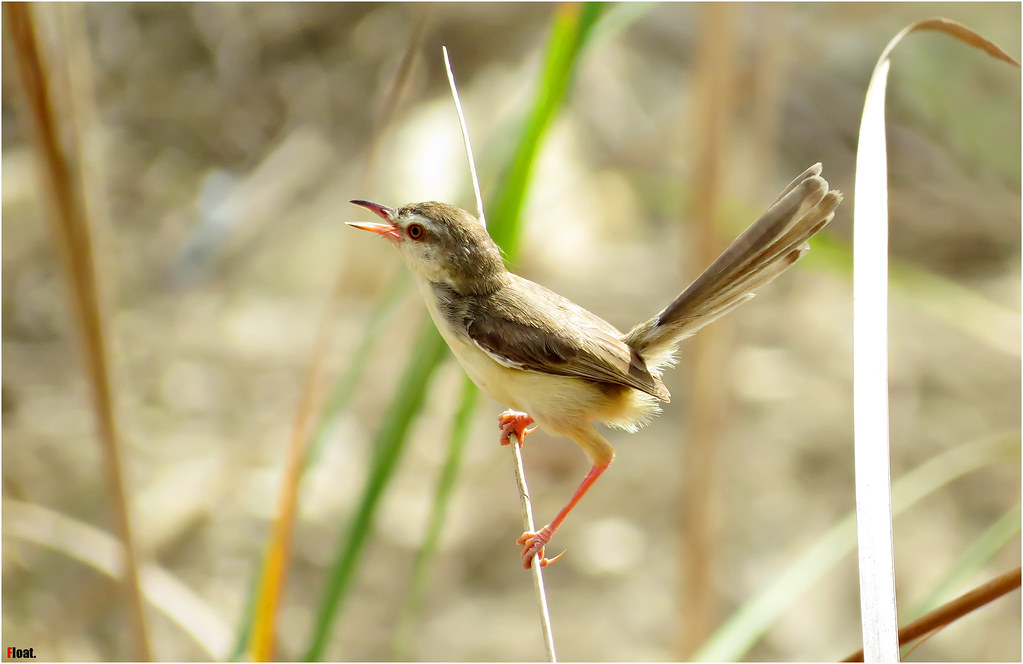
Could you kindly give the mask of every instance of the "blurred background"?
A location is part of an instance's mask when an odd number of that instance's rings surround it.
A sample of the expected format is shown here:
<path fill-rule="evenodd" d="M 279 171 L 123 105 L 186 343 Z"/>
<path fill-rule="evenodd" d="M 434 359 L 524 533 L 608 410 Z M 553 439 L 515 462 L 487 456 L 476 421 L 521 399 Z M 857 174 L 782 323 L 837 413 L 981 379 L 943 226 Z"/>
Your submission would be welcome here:
<path fill-rule="evenodd" d="M 286 587 L 278 618 L 278 658 L 302 659 L 374 464 L 374 444 L 419 337 L 425 310 L 391 247 L 342 223 L 369 217 L 346 201 L 358 197 L 390 205 L 436 199 L 476 209 L 439 47 L 449 48 L 488 206 L 514 154 L 539 90 L 553 21 L 575 9 L 546 4 L 116 4 L 37 6 L 36 16 L 61 118 L 75 117 L 103 296 L 128 490 L 141 560 L 154 657 L 178 660 L 221 659 L 235 653 L 278 501 L 290 437 L 321 323 L 326 320 L 330 348 L 318 364 L 325 383 L 313 417 L 314 452 L 303 481 Z M 807 257 L 748 304 L 683 345 L 680 366 L 664 378 L 674 397 L 662 416 L 637 434 L 610 431 L 618 459 L 565 523 L 547 554 L 569 551 L 546 575 L 554 635 L 563 660 L 677 660 L 697 655 L 713 633 L 772 587 L 756 608 L 765 623 L 711 656 L 759 660 L 829 660 L 860 647 L 856 560 L 848 526 L 853 497 L 851 218 L 856 135 L 868 75 L 886 42 L 910 20 L 938 15 L 959 20 L 1019 56 L 1019 4 L 604 5 L 577 60 L 562 104 L 539 141 L 511 267 L 626 329 L 661 309 L 802 170 L 816 161 L 847 200 Z M 892 276 L 890 349 L 893 477 L 914 500 L 894 520 L 901 623 L 1017 565 L 1020 558 L 1020 72 L 942 35 L 910 35 L 894 58 L 888 94 Z M 34 648 L 44 660 L 131 659 L 131 641 L 119 586 L 95 566 L 112 557 L 110 491 L 64 273 L 55 251 L 7 21 L 3 33 L 3 644 Z M 321 657 L 348 660 L 536 660 L 544 657 L 531 581 L 518 562 L 519 508 L 508 451 L 497 444 L 499 404 L 481 397 L 471 413 L 451 502 L 417 607 L 408 598 L 465 379 L 448 356 L 420 387 L 424 401 L 375 511 L 350 587 L 330 624 Z M 1016 592 L 940 632 L 910 656 L 928 661 L 1020 659 L 1020 598 Z M 589 462 L 571 442 L 539 431 L 523 449 L 536 519 L 546 524 L 585 473 Z"/>

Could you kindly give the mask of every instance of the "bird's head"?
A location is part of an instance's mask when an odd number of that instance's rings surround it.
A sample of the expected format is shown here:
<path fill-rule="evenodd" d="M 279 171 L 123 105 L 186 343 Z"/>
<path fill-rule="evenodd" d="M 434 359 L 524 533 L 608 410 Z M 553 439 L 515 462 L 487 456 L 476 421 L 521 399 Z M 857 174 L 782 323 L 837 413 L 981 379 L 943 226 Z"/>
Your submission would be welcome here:
<path fill-rule="evenodd" d="M 375 233 L 389 240 L 400 252 L 410 270 L 419 278 L 432 283 L 445 283 L 461 293 L 484 292 L 491 288 L 506 270 L 497 245 L 493 242 L 483 225 L 471 214 L 459 208 L 439 202 L 427 202 L 411 204 L 395 209 L 363 200 L 354 200 L 350 203 L 369 209 L 383 219 L 384 223 L 347 222 L 350 226 Z"/>

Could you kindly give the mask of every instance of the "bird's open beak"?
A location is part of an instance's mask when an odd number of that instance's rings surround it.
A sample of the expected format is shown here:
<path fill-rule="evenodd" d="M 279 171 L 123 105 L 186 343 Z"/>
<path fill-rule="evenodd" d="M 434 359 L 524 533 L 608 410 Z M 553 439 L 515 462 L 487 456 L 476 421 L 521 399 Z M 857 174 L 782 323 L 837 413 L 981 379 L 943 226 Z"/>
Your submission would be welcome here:
<path fill-rule="evenodd" d="M 385 206 L 372 202 L 361 200 L 352 200 L 351 203 L 367 209 L 373 212 L 385 220 L 388 223 L 345 222 L 350 226 L 375 233 L 392 240 L 396 240 L 400 238 L 399 231 L 392 221 L 394 210 Z"/>

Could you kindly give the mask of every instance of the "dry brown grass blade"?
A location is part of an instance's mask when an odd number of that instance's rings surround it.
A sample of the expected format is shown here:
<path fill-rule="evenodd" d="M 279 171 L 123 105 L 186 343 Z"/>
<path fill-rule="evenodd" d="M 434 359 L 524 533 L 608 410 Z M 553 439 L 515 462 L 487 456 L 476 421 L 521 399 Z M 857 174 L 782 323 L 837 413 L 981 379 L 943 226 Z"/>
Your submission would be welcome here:
<path fill-rule="evenodd" d="M 248 647 L 249 657 L 254 661 L 272 661 L 275 657 L 275 630 L 276 618 L 286 584 L 286 573 L 290 557 L 292 536 L 298 504 L 298 495 L 305 463 L 310 429 L 314 415 L 321 405 L 324 383 L 324 362 L 330 351 L 333 337 L 333 324 L 338 315 L 345 278 L 345 270 L 339 270 L 318 327 L 317 334 L 289 438 L 285 471 L 278 499 L 277 511 L 264 557 L 256 603 L 256 611 Z M 375 130 L 378 135 L 386 129 L 396 112 L 396 108 L 411 77 L 416 52 L 420 49 L 432 11 L 427 4 L 420 14 L 388 95 Z M 368 190 L 374 168 L 376 149 L 369 155 L 364 184 Z"/>
<path fill-rule="evenodd" d="M 681 471 L 681 590 L 678 654 L 683 662 L 708 637 L 715 612 L 711 568 L 715 540 L 713 512 L 717 505 L 716 492 L 717 438 L 725 421 L 726 391 L 721 372 L 728 328 L 720 323 L 691 339 L 688 351 L 692 400 L 686 413 L 686 443 Z M 714 3 L 701 7 L 701 22 L 704 28 L 700 45 L 694 126 L 699 135 L 698 165 L 692 185 L 694 197 L 690 218 L 696 221 L 697 264 L 708 265 L 717 257 L 722 245 L 718 230 L 723 200 L 722 184 L 737 90 L 736 47 L 737 6 Z"/>
<path fill-rule="evenodd" d="M 105 242 L 110 237 L 110 210 L 106 185 L 107 181 L 106 164 L 102 156 L 102 148 L 97 130 L 100 124 L 96 104 L 94 80 L 88 42 L 83 3 L 53 3 L 49 9 L 55 10 L 59 18 L 64 51 L 62 60 L 64 79 L 63 84 L 69 91 L 69 112 L 80 149 L 79 154 L 81 161 L 78 171 L 82 180 L 82 203 L 92 225 L 96 238 L 96 246 L 102 252 Z"/>
<path fill-rule="evenodd" d="M 959 22 L 949 19 L 940 17 L 920 20 L 907 27 L 903 32 L 906 33 L 921 30 L 929 30 L 943 32 L 958 39 L 966 44 L 982 50 L 992 57 L 1003 61 L 1019 68 L 1020 63 L 998 46 Z"/>
<path fill-rule="evenodd" d="M 309 369 L 299 401 L 288 445 L 285 471 L 279 495 L 278 507 L 264 559 L 257 598 L 256 611 L 249 648 L 252 661 L 271 661 L 274 657 L 276 615 L 285 586 L 300 485 L 311 418 L 321 399 L 323 366 L 331 338 L 329 322 L 334 320 L 335 302 L 339 299 L 336 286 L 329 297 L 328 309 L 319 328 Z"/>
<path fill-rule="evenodd" d="M 899 645 L 902 646 L 942 628 L 973 611 L 1016 589 L 1021 587 L 1021 568 L 1017 567 L 943 605 L 903 627 L 899 631 Z M 863 662 L 862 649 L 840 661 L 847 662 Z"/>
<path fill-rule="evenodd" d="M 132 534 L 112 386 L 107 357 L 105 325 L 99 293 L 93 245 L 87 215 L 81 203 L 80 185 L 71 165 L 77 162 L 75 144 L 62 145 L 46 69 L 37 39 L 31 4 L 23 3 L 5 3 L 4 9 L 15 50 L 17 65 L 26 98 L 28 115 L 41 160 L 42 185 L 50 202 L 54 240 L 68 280 L 87 373 L 92 392 L 93 406 L 103 447 L 105 471 L 110 490 L 116 530 L 124 550 L 123 575 L 131 631 L 134 641 L 133 659 L 150 660 L 151 656 L 138 575 L 138 563 Z"/>

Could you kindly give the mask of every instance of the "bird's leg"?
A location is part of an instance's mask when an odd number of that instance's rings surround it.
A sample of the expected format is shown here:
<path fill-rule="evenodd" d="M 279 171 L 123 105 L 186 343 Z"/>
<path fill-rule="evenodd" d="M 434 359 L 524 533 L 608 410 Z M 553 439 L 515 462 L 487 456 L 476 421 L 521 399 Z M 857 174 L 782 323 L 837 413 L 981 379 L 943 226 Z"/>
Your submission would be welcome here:
<path fill-rule="evenodd" d="M 522 547 L 523 568 L 529 569 L 533 556 L 539 554 L 541 568 L 558 561 L 565 552 L 551 559 L 544 558 L 544 548 L 563 521 L 587 491 L 608 467 L 611 462 L 609 458 L 606 462 L 594 464 L 575 491 L 568 502 L 551 522 L 536 532 L 525 532 L 518 539 L 516 543 Z"/>
<path fill-rule="evenodd" d="M 538 425 L 528 429 L 528 427 L 535 423 L 532 417 L 524 412 L 509 409 L 499 415 L 499 423 L 502 433 L 500 439 L 500 445 L 508 445 L 511 441 L 511 436 L 514 435 L 521 448 L 525 436 L 535 431 Z"/>

